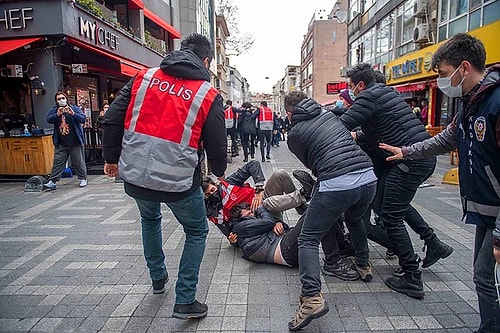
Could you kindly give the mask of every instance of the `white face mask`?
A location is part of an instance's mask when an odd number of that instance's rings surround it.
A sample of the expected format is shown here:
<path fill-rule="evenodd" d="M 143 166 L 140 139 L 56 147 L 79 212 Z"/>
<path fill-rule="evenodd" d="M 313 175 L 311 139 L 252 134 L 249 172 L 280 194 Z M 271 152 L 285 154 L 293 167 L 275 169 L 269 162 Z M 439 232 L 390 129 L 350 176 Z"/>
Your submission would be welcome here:
<path fill-rule="evenodd" d="M 67 105 L 67 100 L 65 98 L 61 98 L 57 100 L 59 106 L 62 107 L 63 107 Z"/>
<path fill-rule="evenodd" d="M 463 92 L 462 85 L 463 82 L 465 78 L 465 75 L 457 86 L 452 86 L 451 83 L 451 79 L 458 71 L 460 67 L 458 67 L 449 77 L 439 78 L 437 78 L 437 85 L 440 90 L 446 95 L 451 98 L 458 97 L 462 97 Z"/>

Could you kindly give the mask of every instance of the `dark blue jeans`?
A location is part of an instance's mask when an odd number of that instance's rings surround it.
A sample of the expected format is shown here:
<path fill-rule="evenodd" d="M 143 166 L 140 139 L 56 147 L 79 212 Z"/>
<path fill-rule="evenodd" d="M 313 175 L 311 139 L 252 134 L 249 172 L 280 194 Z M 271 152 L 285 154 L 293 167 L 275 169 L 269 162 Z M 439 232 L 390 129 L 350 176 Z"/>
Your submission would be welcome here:
<path fill-rule="evenodd" d="M 477 333 L 495 333 L 500 332 L 500 312 L 495 285 L 494 272 L 495 260 L 493 254 L 493 240 L 492 229 L 476 226 L 474 253 L 474 259 L 473 263 L 474 271 L 473 279 L 476 286 L 476 290 L 478 297 L 479 310 L 481 321 Z"/>
<path fill-rule="evenodd" d="M 321 291 L 319 254 L 319 245 L 321 240 L 324 236 L 334 225 L 343 212 L 345 215 L 345 219 L 352 237 L 351 240 L 356 252 L 356 257 L 364 257 L 368 258 L 368 244 L 365 227 L 362 220 L 362 216 L 368 208 L 373 199 L 376 189 L 375 182 L 352 190 L 331 192 L 315 192 L 307 210 L 305 220 L 299 238 L 299 269 L 302 286 L 302 296 L 313 296 L 317 294 Z"/>
<path fill-rule="evenodd" d="M 204 199 L 204 195 L 201 188 L 183 199 L 173 202 L 165 202 L 177 220 L 183 227 L 186 237 L 182 254 L 179 265 L 178 278 L 176 284 L 176 304 L 189 304 L 194 302 L 199 275 L 199 269 L 204 253 L 208 229 Z M 160 280 L 168 274 L 164 261 L 165 258 L 162 246 L 162 232 L 161 223 L 162 219 L 161 208 L 161 202 L 145 200 L 134 198 L 140 212 L 142 228 L 142 238 L 144 254 L 150 274 L 151 280 Z"/>
<path fill-rule="evenodd" d="M 415 271 L 419 269 L 418 256 L 415 254 L 411 240 L 403 220 L 407 214 L 410 204 L 414 197 L 419 185 L 428 178 L 435 166 L 436 160 L 433 158 L 424 160 L 406 161 L 390 168 L 384 171 L 379 178 L 377 188 L 377 192 L 373 204 L 373 209 L 380 217 L 399 258 L 399 263 L 402 267 L 404 271 Z"/>
<path fill-rule="evenodd" d="M 272 136 L 272 131 L 270 130 L 259 130 L 258 135 L 260 147 L 261 157 L 263 159 L 265 159 L 266 155 L 270 155 Z"/>

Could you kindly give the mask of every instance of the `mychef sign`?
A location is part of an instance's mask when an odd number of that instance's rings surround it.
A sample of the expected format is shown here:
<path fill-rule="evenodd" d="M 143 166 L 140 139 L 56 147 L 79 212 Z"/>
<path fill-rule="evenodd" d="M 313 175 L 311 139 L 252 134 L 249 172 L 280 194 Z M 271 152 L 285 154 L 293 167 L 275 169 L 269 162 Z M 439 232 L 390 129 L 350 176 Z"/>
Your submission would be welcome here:
<path fill-rule="evenodd" d="M 119 42 L 118 43 L 119 36 L 118 36 L 112 32 L 107 30 L 103 27 L 99 26 L 97 21 L 92 22 L 79 16 L 80 35 L 92 41 L 97 45 L 105 45 L 114 50 L 117 49 Z"/>
<path fill-rule="evenodd" d="M 408 60 L 402 63 L 392 67 L 392 78 L 397 78 L 411 75 L 418 74 L 422 72 L 423 57 L 418 57 L 420 58 Z"/>
<path fill-rule="evenodd" d="M 0 25 L 4 25 L 6 30 L 22 29 L 27 27 L 27 21 L 33 20 L 32 13 L 34 8 L 30 7 L 23 8 L 18 8 L 6 9 L 0 12 Z"/>

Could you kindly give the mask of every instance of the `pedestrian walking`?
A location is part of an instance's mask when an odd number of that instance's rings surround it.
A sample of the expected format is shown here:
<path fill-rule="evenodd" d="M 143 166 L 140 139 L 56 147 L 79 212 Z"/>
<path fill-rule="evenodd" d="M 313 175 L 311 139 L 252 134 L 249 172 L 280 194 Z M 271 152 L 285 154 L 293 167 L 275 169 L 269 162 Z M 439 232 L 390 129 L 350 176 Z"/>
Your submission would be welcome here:
<path fill-rule="evenodd" d="M 202 35 L 194 33 L 185 38 L 181 43 L 181 48 L 166 55 L 159 67 L 141 70 L 125 85 L 104 116 L 103 127 L 103 143 L 104 171 L 106 175 L 113 177 L 120 175 L 124 182 L 125 192 L 135 200 L 141 216 L 143 249 L 152 282 L 154 294 L 163 293 L 169 277 L 164 259 L 161 225 L 162 219 L 161 204 L 165 203 L 182 226 L 186 235 L 175 288 L 176 297 L 172 316 L 181 319 L 201 318 L 207 315 L 208 306 L 195 299 L 200 266 L 204 253 L 208 229 L 203 192 L 201 188 L 201 164 L 204 148 L 210 169 L 216 177 L 222 177 L 226 169 L 227 157 L 227 139 L 224 127 L 223 97 L 210 84 L 209 67 L 213 53 L 210 41 Z"/>
<path fill-rule="evenodd" d="M 262 161 L 270 160 L 270 155 L 274 125 L 274 114 L 273 109 L 269 108 L 266 101 L 262 101 L 260 104 L 260 108 L 256 110 L 258 122 L 258 136 Z"/>
<path fill-rule="evenodd" d="M 55 99 L 56 105 L 47 113 L 47 122 L 54 125 L 54 129 L 52 137 L 55 148 L 53 166 L 47 183 L 43 185 L 46 190 L 56 190 L 56 182 L 60 180 L 69 158 L 71 158 L 71 162 L 75 169 L 79 180 L 79 186 L 83 187 L 87 186 L 87 173 L 84 149 L 85 139 L 82 125 L 86 122 L 86 116 L 80 108 L 74 105 L 69 104 L 67 95 L 63 91 L 58 91 L 55 95 Z"/>
<path fill-rule="evenodd" d="M 476 286 L 481 321 L 477 333 L 491 333 L 500 331 L 500 312 L 494 274 L 495 260 L 500 263 L 500 110 L 500 65 L 497 64 L 485 71 L 486 53 L 483 43 L 478 39 L 466 33 L 460 33 L 455 35 L 438 48 L 432 59 L 432 66 L 439 73 L 438 87 L 444 94 L 452 98 L 461 98 L 463 107 L 448 126 L 439 134 L 424 141 L 398 147 L 385 144 L 379 146 L 394 154 L 386 159 L 390 161 L 405 160 L 418 160 L 458 149 L 459 159 L 459 180 L 465 223 L 476 225 L 473 261 L 473 279 Z"/>

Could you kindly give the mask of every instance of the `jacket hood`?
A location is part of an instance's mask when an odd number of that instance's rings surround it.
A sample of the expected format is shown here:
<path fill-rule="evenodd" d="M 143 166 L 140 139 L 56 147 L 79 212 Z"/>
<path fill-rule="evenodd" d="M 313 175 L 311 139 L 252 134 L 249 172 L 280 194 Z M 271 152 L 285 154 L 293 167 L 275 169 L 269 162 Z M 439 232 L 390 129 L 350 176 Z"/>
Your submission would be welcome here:
<path fill-rule="evenodd" d="M 294 108 L 292 114 L 292 126 L 299 122 L 314 118 L 319 115 L 322 111 L 321 105 L 312 99 L 304 99 L 297 104 Z"/>
<path fill-rule="evenodd" d="M 500 64 L 496 64 L 490 67 L 489 67 L 485 76 L 485 78 L 482 85 L 489 85 L 498 83 L 499 80 L 500 82 Z"/>
<path fill-rule="evenodd" d="M 202 61 L 195 53 L 190 50 L 176 50 L 166 55 L 160 65 L 160 69 L 167 74 L 168 74 L 177 78 L 210 81 L 210 74 Z"/>

